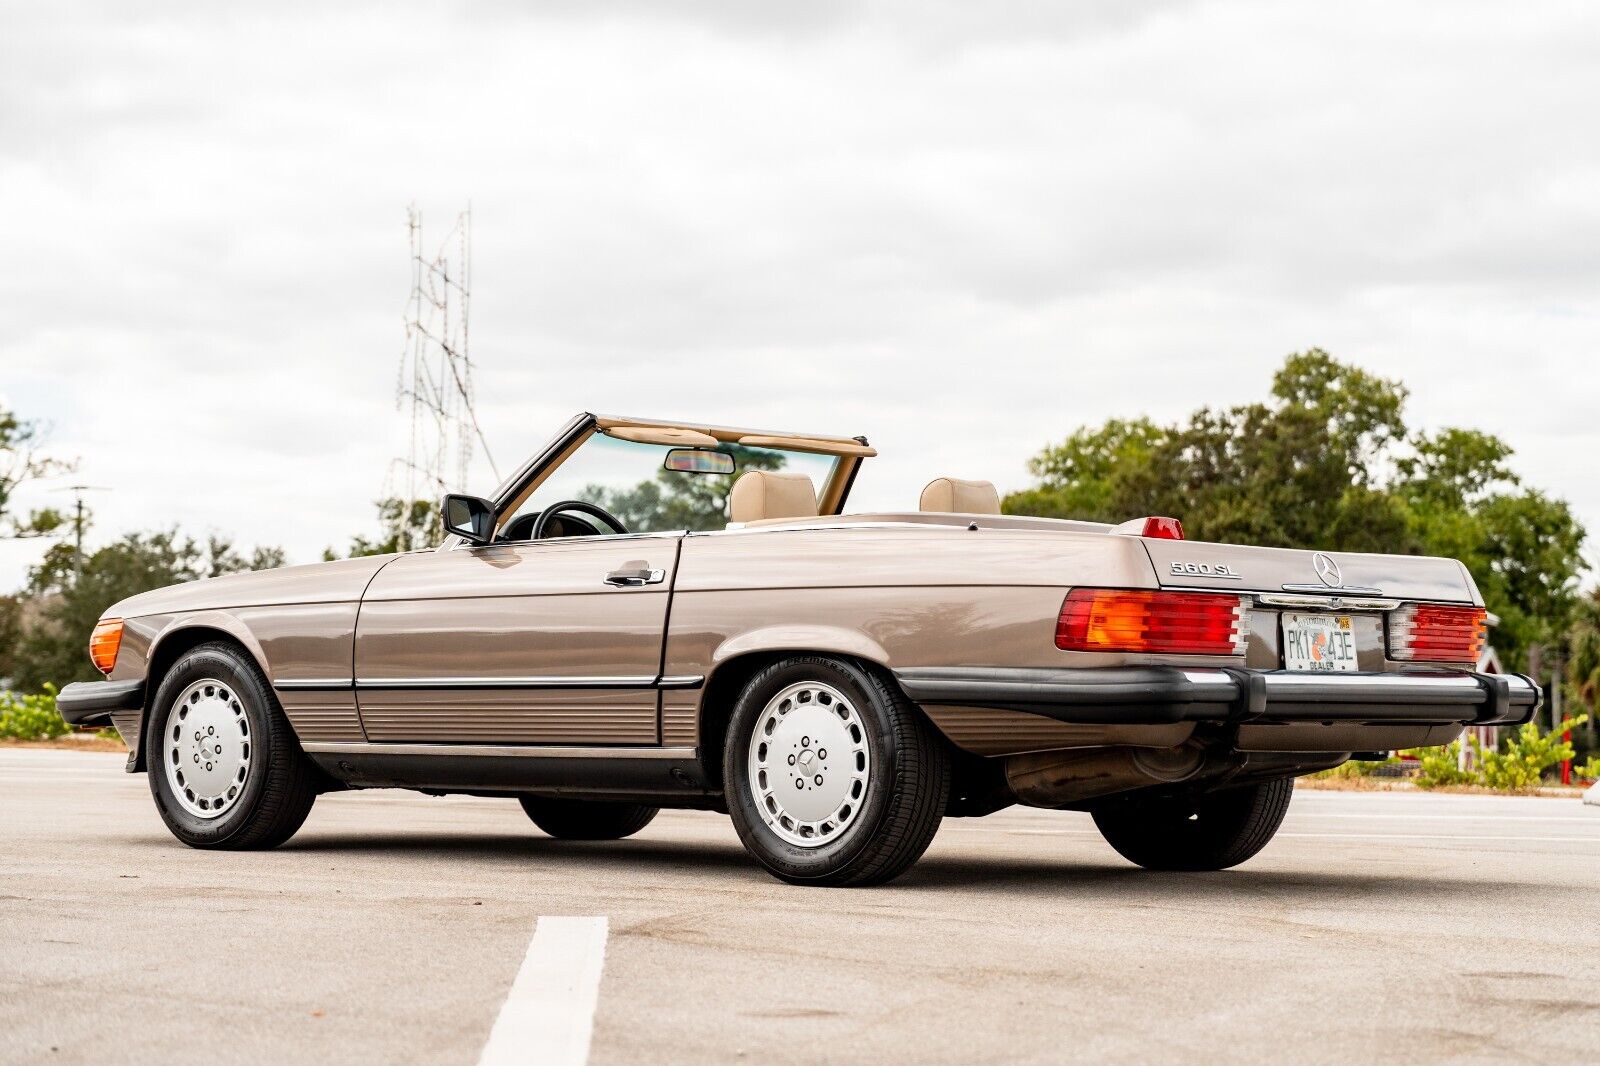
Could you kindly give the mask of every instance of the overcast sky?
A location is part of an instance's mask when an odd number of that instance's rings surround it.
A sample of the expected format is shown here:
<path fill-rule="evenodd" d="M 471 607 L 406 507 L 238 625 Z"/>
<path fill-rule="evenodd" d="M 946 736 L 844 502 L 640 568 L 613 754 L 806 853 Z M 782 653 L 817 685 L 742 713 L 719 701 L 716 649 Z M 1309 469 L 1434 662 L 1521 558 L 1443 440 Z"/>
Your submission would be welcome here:
<path fill-rule="evenodd" d="M 0 401 L 51 424 L 56 452 L 82 458 L 77 479 L 114 490 L 94 495 L 97 540 L 166 523 L 284 547 L 299 562 L 374 526 L 373 505 L 410 424 L 394 407 L 408 275 L 405 207 L 415 200 L 435 237 L 470 199 L 474 220 L 472 336 L 482 423 L 502 468 L 522 458 L 572 413 L 585 409 L 869 436 L 883 454 L 860 480 L 856 505 L 910 509 L 926 479 L 944 473 L 1024 486 L 1028 456 L 1083 423 L 1142 412 L 1163 419 L 1261 397 L 1284 354 L 1313 346 L 1410 384 L 1416 425 L 1471 425 L 1507 438 L 1526 481 L 1572 500 L 1589 527 L 1600 532 L 1600 137 L 1600 4 L 1572 3 L 997 2 L 757 3 L 750 0 L 332 5 L 147 3 L 6 4 L 0 30 Z M 15 586 L 40 545 L 0 543 L 0 589 Z M 22 504 L 68 502 L 41 484 Z M 472 488 L 493 487 L 480 463 Z"/>

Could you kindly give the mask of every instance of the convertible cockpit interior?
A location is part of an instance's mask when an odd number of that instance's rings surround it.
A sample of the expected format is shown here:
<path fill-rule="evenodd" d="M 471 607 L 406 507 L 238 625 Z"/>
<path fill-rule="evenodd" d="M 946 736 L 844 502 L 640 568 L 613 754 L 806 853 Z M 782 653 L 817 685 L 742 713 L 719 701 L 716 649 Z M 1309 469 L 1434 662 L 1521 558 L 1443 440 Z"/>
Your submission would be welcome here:
<path fill-rule="evenodd" d="M 863 438 L 840 438 L 597 416 L 571 427 L 543 453 L 551 460 L 532 467 L 503 486 L 494 503 L 495 543 L 514 543 L 545 539 L 680 531 L 705 532 L 755 523 L 840 516 L 861 462 L 877 453 Z M 923 513 L 1000 514 L 1000 497 L 991 482 L 942 477 L 932 480 L 922 492 L 917 509 Z"/>

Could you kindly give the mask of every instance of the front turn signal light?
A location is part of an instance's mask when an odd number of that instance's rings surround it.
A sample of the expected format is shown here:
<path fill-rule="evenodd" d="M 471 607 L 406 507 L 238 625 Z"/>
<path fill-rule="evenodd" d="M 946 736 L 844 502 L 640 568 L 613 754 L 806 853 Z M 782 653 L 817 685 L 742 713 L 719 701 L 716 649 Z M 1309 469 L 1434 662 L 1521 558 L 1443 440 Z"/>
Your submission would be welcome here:
<path fill-rule="evenodd" d="M 123 631 L 123 620 L 119 618 L 106 618 L 99 621 L 94 630 L 89 645 L 90 657 L 95 667 L 103 674 L 109 675 L 116 663 Z"/>

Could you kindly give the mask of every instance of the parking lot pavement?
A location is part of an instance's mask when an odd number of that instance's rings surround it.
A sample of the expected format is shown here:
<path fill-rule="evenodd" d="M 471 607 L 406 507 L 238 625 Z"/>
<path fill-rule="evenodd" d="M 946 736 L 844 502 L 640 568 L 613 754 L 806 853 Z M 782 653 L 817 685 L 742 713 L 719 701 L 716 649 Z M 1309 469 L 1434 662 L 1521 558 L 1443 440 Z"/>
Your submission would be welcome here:
<path fill-rule="evenodd" d="M 171 840 L 151 806 L 144 777 L 122 774 L 118 755 L 0 748 L 0 1062 L 478 1062 L 510 989 L 559 983 L 532 962 L 528 944 L 540 915 L 606 918 L 576 933 L 604 938 L 590 1062 L 665 1062 L 1358 1061 L 1595 1061 L 1600 1017 L 1592 983 L 1600 948 L 1600 810 L 1575 800 L 1299 791 L 1277 840 L 1244 868 L 1216 874 L 1153 874 L 1130 867 L 1103 844 L 1086 815 L 1015 809 L 982 820 L 948 820 L 924 861 L 891 886 L 864 890 L 797 889 L 775 882 L 746 859 L 726 817 L 668 811 L 632 841 L 568 844 L 540 836 L 512 801 L 373 792 L 324 796 L 299 836 L 274 853 L 205 853 Z"/>

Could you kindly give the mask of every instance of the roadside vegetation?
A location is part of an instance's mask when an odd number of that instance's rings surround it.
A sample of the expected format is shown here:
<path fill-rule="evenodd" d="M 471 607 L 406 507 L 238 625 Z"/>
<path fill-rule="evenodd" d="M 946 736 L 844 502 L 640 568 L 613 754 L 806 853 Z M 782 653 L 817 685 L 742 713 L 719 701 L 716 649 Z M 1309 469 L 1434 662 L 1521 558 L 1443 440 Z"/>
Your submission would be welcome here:
<path fill-rule="evenodd" d="M 1291 547 L 1443 555 L 1461 559 L 1469 567 L 1498 623 L 1490 637 L 1506 669 L 1533 673 L 1542 685 L 1563 685 L 1566 705 L 1583 711 L 1557 730 L 1505 730 L 1496 750 L 1471 750 L 1463 761 L 1459 746 L 1419 751 L 1418 785 L 1527 790 L 1571 758 L 1576 776 L 1594 778 L 1600 766 L 1593 713 L 1600 707 L 1600 591 L 1582 589 L 1584 532 L 1566 502 L 1524 485 L 1512 467 L 1513 449 L 1497 437 L 1469 428 L 1415 429 L 1405 422 L 1407 388 L 1313 349 L 1285 358 L 1262 401 L 1223 409 L 1204 408 L 1171 425 L 1137 417 L 1081 427 L 1029 461 L 1037 484 L 1004 499 L 1006 512 L 1112 521 L 1145 514 L 1179 515 L 1194 539 Z M 0 596 L 0 738 L 62 736 L 68 729 L 53 709 L 56 686 L 97 678 L 85 651 L 87 635 L 106 606 L 141 591 L 222 574 L 284 565 L 284 552 L 273 547 L 237 548 L 226 536 L 197 537 L 179 529 L 129 531 L 78 554 L 68 517 L 53 509 L 17 514 L 11 504 L 20 486 L 72 471 L 72 461 L 49 454 L 41 427 L 0 406 L 0 538 L 51 538 L 52 543 L 19 590 Z M 377 534 L 352 536 L 343 555 L 370 555 L 426 547 L 439 539 L 438 507 L 432 501 L 388 499 L 377 502 Z M 705 498 L 671 498 L 653 481 L 605 500 L 620 515 L 681 511 L 686 526 L 721 508 L 730 484 L 711 477 L 695 486 Z M 1392 770 L 1363 761 L 1328 772 L 1333 779 L 1358 782 Z"/>
<path fill-rule="evenodd" d="M 1400 779 L 1425 790 L 1469 788 L 1511 793 L 1528 793 L 1550 784 L 1552 773 L 1562 762 L 1575 759 L 1574 745 L 1566 739 L 1588 721 L 1588 714 L 1565 719 L 1554 729 L 1544 730 L 1531 721 L 1504 736 L 1495 748 L 1484 748 L 1475 737 L 1466 737 L 1464 759 L 1462 739 L 1443 746 L 1406 750 L 1383 762 L 1352 760 L 1339 767 L 1310 776 L 1317 782 L 1367 783 L 1374 787 Z M 1573 762 L 1572 782 L 1583 786 L 1600 779 L 1600 755 L 1591 755 L 1585 762 Z"/>
<path fill-rule="evenodd" d="M 0 739 L 27 741 L 45 741 L 59 738 L 68 734 L 70 729 L 57 712 L 55 703 L 56 687 L 47 682 L 40 693 L 21 695 L 8 692 L 0 693 Z"/>

